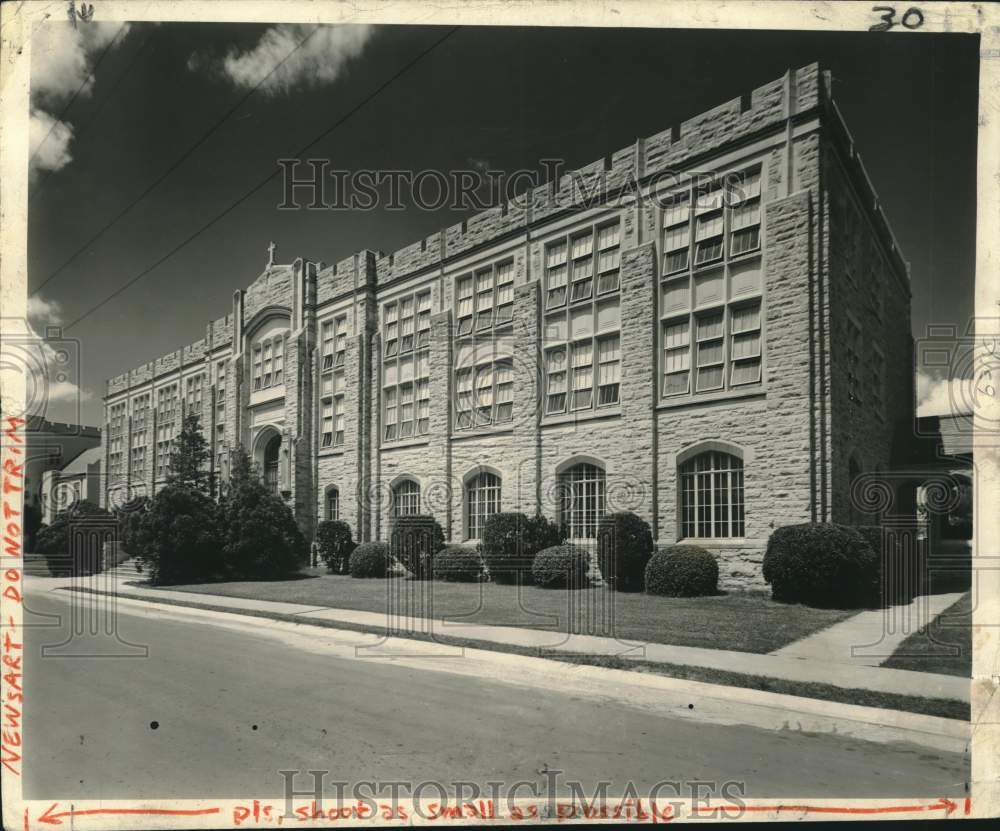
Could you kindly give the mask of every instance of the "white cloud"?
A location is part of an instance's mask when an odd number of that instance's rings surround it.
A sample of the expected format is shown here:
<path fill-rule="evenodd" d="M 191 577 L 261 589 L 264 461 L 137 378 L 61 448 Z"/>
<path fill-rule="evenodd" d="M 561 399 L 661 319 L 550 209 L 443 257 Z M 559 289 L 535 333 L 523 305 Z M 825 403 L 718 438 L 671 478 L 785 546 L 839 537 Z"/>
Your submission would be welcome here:
<path fill-rule="evenodd" d="M 60 325 L 62 321 L 61 310 L 59 303 L 55 301 L 47 300 L 37 295 L 29 295 L 27 302 L 27 313 L 29 320 L 35 327 L 54 326 Z"/>
<path fill-rule="evenodd" d="M 60 381 L 50 383 L 48 389 L 48 401 L 53 403 L 62 402 L 74 403 L 91 400 L 94 396 L 87 390 L 70 381 Z"/>
<path fill-rule="evenodd" d="M 79 90 L 81 96 L 89 95 L 94 81 L 89 76 L 98 55 L 116 38 L 123 24 L 104 22 L 79 23 L 75 26 L 68 21 L 40 23 L 33 34 L 31 45 L 31 80 L 33 100 L 50 108 L 66 102 Z M 126 23 L 116 43 L 120 44 L 128 34 L 130 24 Z"/>
<path fill-rule="evenodd" d="M 69 124 L 58 120 L 42 110 L 33 109 L 30 114 L 29 135 L 30 170 L 32 174 L 40 170 L 58 171 L 72 160 L 69 146 L 73 137 L 73 127 Z"/>
<path fill-rule="evenodd" d="M 960 414 L 970 412 L 974 406 L 975 398 L 973 378 L 938 378 L 921 371 L 917 375 L 917 415 L 922 416 Z"/>
<path fill-rule="evenodd" d="M 322 26 L 311 36 L 314 27 L 296 24 L 280 24 L 267 29 L 253 49 L 243 52 L 232 50 L 220 61 L 192 55 L 188 63 L 189 69 L 199 69 L 206 66 L 221 74 L 238 88 L 251 89 L 260 84 L 259 91 L 271 95 L 288 94 L 299 88 L 314 87 L 332 83 L 341 75 L 347 63 L 361 53 L 374 32 L 373 27 L 364 25 Z"/>

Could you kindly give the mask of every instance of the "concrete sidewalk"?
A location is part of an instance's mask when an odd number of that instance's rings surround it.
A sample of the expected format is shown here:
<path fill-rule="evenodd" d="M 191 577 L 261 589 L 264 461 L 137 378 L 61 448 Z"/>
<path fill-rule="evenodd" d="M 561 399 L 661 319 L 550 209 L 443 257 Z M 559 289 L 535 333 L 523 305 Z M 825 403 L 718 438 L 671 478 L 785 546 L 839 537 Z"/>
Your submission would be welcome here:
<path fill-rule="evenodd" d="M 969 702 L 971 681 L 962 677 L 868 666 L 852 660 L 840 661 L 832 659 L 837 652 L 818 648 L 811 654 L 760 654 L 650 643 L 642 644 L 609 638 L 512 627 L 461 623 L 453 620 L 404 617 L 387 618 L 385 613 L 318 607 L 287 602 L 266 601 L 124 585 L 125 579 L 134 580 L 134 576 L 123 577 L 112 574 L 101 576 L 110 590 L 120 595 L 156 601 L 205 606 L 234 612 L 249 611 L 259 614 L 272 613 L 300 618 L 304 622 L 341 623 L 403 638 L 408 634 L 468 639 L 486 648 L 491 643 L 538 650 L 539 654 L 554 652 L 615 656 L 623 659 L 706 668 L 799 682 L 826 684 L 840 688 Z M 837 634 L 836 642 L 855 636 L 849 628 Z M 442 653 L 457 649 L 442 642 Z M 866 621 L 864 634 L 870 634 L 870 622 Z"/>

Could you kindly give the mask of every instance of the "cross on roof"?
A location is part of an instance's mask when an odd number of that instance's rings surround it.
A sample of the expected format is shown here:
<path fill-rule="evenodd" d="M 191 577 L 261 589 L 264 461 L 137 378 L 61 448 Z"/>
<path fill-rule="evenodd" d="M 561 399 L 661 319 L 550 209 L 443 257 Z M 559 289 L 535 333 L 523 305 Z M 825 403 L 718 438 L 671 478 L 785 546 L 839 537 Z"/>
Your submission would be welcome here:
<path fill-rule="evenodd" d="M 268 261 L 267 265 L 270 266 L 274 264 L 275 260 L 274 255 L 275 255 L 276 245 L 272 240 L 267 247 L 268 253 Z"/>

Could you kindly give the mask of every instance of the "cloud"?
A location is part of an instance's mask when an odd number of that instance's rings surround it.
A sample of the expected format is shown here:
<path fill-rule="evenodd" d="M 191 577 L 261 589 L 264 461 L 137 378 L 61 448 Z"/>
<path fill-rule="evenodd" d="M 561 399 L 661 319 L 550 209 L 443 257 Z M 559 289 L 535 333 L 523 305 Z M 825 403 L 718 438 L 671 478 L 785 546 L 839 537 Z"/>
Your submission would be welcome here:
<path fill-rule="evenodd" d="M 45 299 L 37 295 L 29 295 L 27 302 L 27 313 L 29 320 L 33 327 L 56 326 L 60 325 L 62 321 L 61 308 L 58 302 Z"/>
<path fill-rule="evenodd" d="M 87 390 L 70 381 L 60 381 L 50 383 L 48 387 L 48 401 L 53 403 L 60 402 L 76 403 L 93 399 L 93 394 Z"/>
<path fill-rule="evenodd" d="M 74 133 L 72 125 L 56 117 L 51 113 L 66 106 L 77 93 L 82 97 L 90 96 L 93 85 L 92 70 L 101 53 L 113 42 L 119 45 L 129 32 L 129 25 L 103 22 L 79 23 L 76 27 L 68 21 L 42 23 L 36 27 L 31 40 L 31 90 L 32 106 L 29 125 L 30 157 L 30 173 L 32 177 L 40 170 L 59 171 L 73 160 L 70 148 Z"/>
<path fill-rule="evenodd" d="M 33 109 L 30 114 L 29 133 L 30 172 L 34 174 L 40 170 L 57 171 L 67 165 L 72 159 L 69 147 L 73 137 L 73 129 L 70 124 L 58 120 L 44 111 Z"/>
<path fill-rule="evenodd" d="M 974 378 L 938 378 L 920 370 L 917 375 L 917 415 L 922 416 L 960 414 L 969 412 L 973 409 L 975 401 Z"/>
<path fill-rule="evenodd" d="M 220 60 L 192 54 L 187 67 L 195 71 L 206 68 L 224 77 L 237 88 L 252 89 L 258 87 L 266 95 L 287 95 L 299 89 L 331 84 L 339 78 L 350 61 L 361 54 L 374 32 L 373 27 L 365 25 L 321 26 L 312 34 L 314 27 L 296 24 L 280 24 L 267 29 L 253 48 L 242 52 L 232 49 Z"/>
<path fill-rule="evenodd" d="M 118 36 L 117 43 L 121 43 L 128 34 L 129 24 L 102 22 L 80 23 L 75 26 L 68 21 L 42 23 L 36 29 L 31 40 L 31 88 L 33 101 L 48 108 L 66 103 L 78 90 L 81 96 L 89 95 L 93 84 L 90 73 L 100 53 Z"/>

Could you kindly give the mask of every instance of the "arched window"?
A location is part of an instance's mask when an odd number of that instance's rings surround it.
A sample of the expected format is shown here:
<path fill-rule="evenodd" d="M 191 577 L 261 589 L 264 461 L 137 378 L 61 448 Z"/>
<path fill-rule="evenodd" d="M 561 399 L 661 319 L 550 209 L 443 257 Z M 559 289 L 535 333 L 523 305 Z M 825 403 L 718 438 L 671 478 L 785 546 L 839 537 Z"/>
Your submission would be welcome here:
<path fill-rule="evenodd" d="M 274 435 L 269 441 L 264 450 L 264 479 L 267 489 L 273 494 L 277 494 L 279 486 L 279 452 L 281 443 L 281 439 L 280 435 Z"/>
<path fill-rule="evenodd" d="M 394 517 L 416 515 L 420 513 L 420 485 L 415 481 L 406 478 L 392 488 L 392 513 Z"/>
<path fill-rule="evenodd" d="M 339 490 L 335 487 L 329 487 L 326 492 L 326 520 L 339 520 L 340 516 L 339 503 Z"/>
<path fill-rule="evenodd" d="M 744 505 L 743 460 L 735 456 L 721 451 L 705 451 L 683 463 L 680 469 L 681 517 L 681 537 L 686 538 L 736 538 L 744 536 Z"/>
<path fill-rule="evenodd" d="M 568 539 L 583 539 L 596 538 L 598 520 L 602 517 L 605 511 L 605 473 L 603 469 L 591 463 L 579 463 L 560 474 L 559 483 L 560 522 Z"/>
<path fill-rule="evenodd" d="M 482 472 L 468 481 L 466 485 L 466 508 L 467 512 L 466 539 L 480 539 L 486 520 L 500 511 L 501 480 L 499 476 L 488 472 Z"/>

